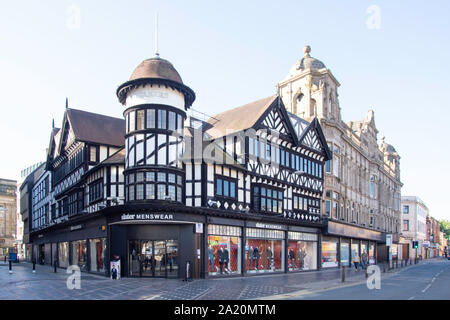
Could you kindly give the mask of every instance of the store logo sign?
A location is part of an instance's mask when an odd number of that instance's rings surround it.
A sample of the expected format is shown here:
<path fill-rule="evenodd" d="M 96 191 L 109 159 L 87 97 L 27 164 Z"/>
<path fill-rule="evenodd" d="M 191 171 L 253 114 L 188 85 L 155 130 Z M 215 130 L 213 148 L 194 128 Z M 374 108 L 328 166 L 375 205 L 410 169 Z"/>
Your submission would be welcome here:
<path fill-rule="evenodd" d="M 280 225 L 268 224 L 260 223 L 256 223 L 256 227 L 259 228 L 271 229 L 282 230 L 283 228 L 284 227 Z"/>
<path fill-rule="evenodd" d="M 121 219 L 121 221 L 125 221 L 146 220 L 172 220 L 174 219 L 173 214 L 122 214 Z"/>
<path fill-rule="evenodd" d="M 70 227 L 70 231 L 73 231 L 82 229 L 84 226 L 85 225 L 74 225 L 76 226 L 72 226 Z"/>

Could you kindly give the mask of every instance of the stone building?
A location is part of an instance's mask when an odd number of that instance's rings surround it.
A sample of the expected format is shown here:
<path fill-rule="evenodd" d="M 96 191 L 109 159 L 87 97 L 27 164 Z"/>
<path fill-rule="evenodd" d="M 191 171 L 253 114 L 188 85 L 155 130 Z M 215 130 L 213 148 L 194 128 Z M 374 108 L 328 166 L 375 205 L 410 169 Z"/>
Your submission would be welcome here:
<path fill-rule="evenodd" d="M 427 222 L 428 208 L 422 200 L 415 196 L 402 196 L 401 200 L 402 210 L 402 226 L 401 237 L 402 259 L 414 259 L 417 252 L 417 257 L 425 257 L 425 250 L 428 245 L 427 242 Z M 412 241 L 419 241 L 417 251 L 413 246 Z"/>
<path fill-rule="evenodd" d="M 304 56 L 294 65 L 285 79 L 278 84 L 281 97 L 288 111 L 308 121 L 317 117 L 322 127 L 328 144 L 333 153 L 333 159 L 327 162 L 326 167 L 322 213 L 329 218 L 328 232 L 331 245 L 341 247 L 341 262 L 348 264 L 348 246 L 353 247 L 352 253 L 357 252 L 357 246 L 363 248 L 369 239 L 379 242 L 379 260 L 385 260 L 387 252 L 382 244 L 385 240 L 385 234 L 393 234 L 394 243 L 398 242 L 400 227 L 400 201 L 402 184 L 400 178 L 399 156 L 394 147 L 386 143 L 383 136 L 379 145 L 377 141 L 378 131 L 375 124 L 374 113 L 371 109 L 363 120 L 344 122 L 341 116 L 341 109 L 338 97 L 338 88 L 340 84 L 323 62 L 310 56 L 311 48 L 307 45 L 304 49 Z M 352 242 L 350 236 L 359 239 Z"/>
<path fill-rule="evenodd" d="M 433 258 L 437 256 L 439 256 L 439 243 L 440 225 L 439 221 L 428 214 L 426 219 L 427 229 L 427 239 L 429 242 L 429 246 L 426 251 L 427 251 L 426 256 L 428 258 Z"/>
<path fill-rule="evenodd" d="M 16 200 L 16 180 L 0 179 L 0 256 L 1 258 L 9 252 L 15 252 L 16 228 Z"/>

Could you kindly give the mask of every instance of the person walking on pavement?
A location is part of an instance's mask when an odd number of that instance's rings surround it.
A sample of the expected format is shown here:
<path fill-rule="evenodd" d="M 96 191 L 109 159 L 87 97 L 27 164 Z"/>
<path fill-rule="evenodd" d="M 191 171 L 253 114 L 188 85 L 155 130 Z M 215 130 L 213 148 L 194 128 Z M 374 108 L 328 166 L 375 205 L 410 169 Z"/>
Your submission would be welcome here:
<path fill-rule="evenodd" d="M 361 265 L 364 270 L 367 268 L 368 256 L 366 252 L 367 251 L 363 251 L 362 255 L 361 256 Z"/>
<path fill-rule="evenodd" d="M 355 271 L 357 271 L 358 270 L 359 260 L 360 262 L 359 255 L 355 252 L 353 259 L 353 262 L 355 267 Z"/>

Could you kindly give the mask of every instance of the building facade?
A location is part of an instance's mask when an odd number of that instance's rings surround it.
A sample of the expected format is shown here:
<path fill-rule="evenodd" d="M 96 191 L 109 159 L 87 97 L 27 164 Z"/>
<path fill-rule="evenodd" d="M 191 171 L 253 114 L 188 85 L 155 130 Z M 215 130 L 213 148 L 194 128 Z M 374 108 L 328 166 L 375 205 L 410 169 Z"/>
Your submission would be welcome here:
<path fill-rule="evenodd" d="M 429 241 L 429 245 L 426 251 L 426 258 L 431 258 L 438 257 L 440 254 L 440 245 L 439 241 L 440 229 L 440 225 L 439 221 L 428 214 L 427 217 L 426 221 L 427 227 L 427 240 Z"/>
<path fill-rule="evenodd" d="M 17 182 L 14 180 L 0 179 L 0 257 L 2 258 L 10 252 L 16 252 L 16 206 L 17 208 L 16 186 Z"/>
<path fill-rule="evenodd" d="M 120 275 L 136 277 L 187 277 L 242 276 L 282 272 L 317 270 L 325 266 L 321 261 L 334 259 L 324 250 L 321 235 L 326 225 L 321 213 L 325 174 L 324 163 L 333 158 L 318 119 L 308 121 L 287 110 L 280 95 L 274 95 L 216 115 L 205 121 L 195 118 L 189 110 L 195 99 L 195 93 L 185 84 L 171 63 L 158 57 L 142 61 L 129 79 L 117 88 L 117 96 L 124 109 L 124 120 L 66 107 L 61 129 L 52 128 L 45 171 L 34 179 L 33 187 L 27 191 L 31 199 L 29 212 L 30 240 L 33 246 L 33 259 L 41 263 L 56 264 L 60 267 L 77 264 L 82 271 L 108 273 L 110 261 L 120 260 Z"/>
<path fill-rule="evenodd" d="M 45 163 L 41 163 L 37 166 L 33 166 L 33 170 L 25 171 L 27 175 L 23 181 L 18 189 L 20 194 L 19 199 L 19 208 L 20 216 L 22 221 L 23 229 L 22 241 L 24 248 L 23 257 L 28 261 L 32 261 L 32 250 L 33 248 L 30 239 L 30 233 L 32 229 L 31 222 L 32 224 L 32 216 L 31 212 L 33 203 L 32 192 L 35 182 L 44 172 L 45 168 Z"/>
<path fill-rule="evenodd" d="M 341 85 L 323 62 L 310 56 L 311 47 L 305 46 L 304 51 L 305 55 L 294 65 L 285 79 L 278 84 L 280 94 L 288 112 L 292 113 L 308 121 L 318 118 L 329 147 L 333 154 L 333 159 L 326 162 L 323 199 L 321 206 L 322 215 L 328 219 L 328 227 L 323 242 L 325 244 L 322 250 L 329 250 L 331 258 L 321 262 L 325 266 L 349 265 L 352 255 L 366 251 L 372 260 L 387 260 L 386 234 L 393 234 L 394 244 L 399 242 L 400 224 L 401 220 L 400 207 L 401 187 L 399 162 L 400 158 L 394 147 L 386 143 L 384 137 L 379 145 L 377 141 L 377 130 L 374 119 L 374 112 L 370 110 L 364 120 L 346 122 L 342 120 L 337 88 Z M 392 258 L 398 257 L 397 244 L 390 247 Z"/>
<path fill-rule="evenodd" d="M 401 233 L 403 258 L 406 259 L 409 257 L 409 259 L 422 258 L 426 258 L 426 248 L 429 246 L 427 232 L 427 224 L 428 208 L 422 200 L 415 196 L 402 196 L 401 200 L 402 210 L 402 229 Z M 418 241 L 418 249 L 413 248 L 413 241 Z"/>

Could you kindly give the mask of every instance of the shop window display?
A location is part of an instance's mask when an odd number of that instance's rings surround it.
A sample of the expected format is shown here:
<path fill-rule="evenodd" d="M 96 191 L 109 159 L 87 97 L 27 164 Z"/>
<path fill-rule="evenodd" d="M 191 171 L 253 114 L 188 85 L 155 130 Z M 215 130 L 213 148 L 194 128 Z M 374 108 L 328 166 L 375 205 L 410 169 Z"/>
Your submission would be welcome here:
<path fill-rule="evenodd" d="M 69 264 L 69 246 L 68 242 L 60 242 L 62 243 L 58 243 L 58 266 L 62 268 L 67 268 Z"/>
<path fill-rule="evenodd" d="M 89 240 L 90 252 L 90 271 L 97 272 L 105 272 L 105 265 L 106 243 L 106 239 L 104 238 L 100 238 L 98 239 L 91 239 Z"/>
<path fill-rule="evenodd" d="M 350 249 L 350 245 L 349 240 L 341 240 L 340 249 L 340 260 L 341 266 L 349 266 L 350 264 L 350 254 L 349 256 Z"/>
<path fill-rule="evenodd" d="M 376 262 L 376 254 L 375 247 L 374 243 L 370 243 L 369 248 L 369 253 L 368 251 L 369 257 L 369 264 L 375 264 Z"/>
<path fill-rule="evenodd" d="M 368 250 L 369 250 L 367 241 L 362 241 L 361 244 L 361 255 L 365 252 L 367 254 L 368 254 Z"/>
<path fill-rule="evenodd" d="M 318 238 L 316 234 L 312 234 L 295 232 L 289 232 L 288 234 L 289 240 L 287 254 L 288 252 L 288 270 L 291 271 L 313 270 L 317 269 L 317 242 Z"/>
<path fill-rule="evenodd" d="M 247 228 L 246 256 L 246 269 L 248 273 L 284 271 L 284 239 L 284 232 L 277 230 L 268 230 Z"/>
<path fill-rule="evenodd" d="M 241 262 L 240 258 L 241 250 L 241 228 L 239 227 L 216 225 L 208 225 L 208 269 L 209 275 L 226 275 L 241 274 Z"/>
<path fill-rule="evenodd" d="M 359 243 L 357 242 L 352 241 L 351 248 L 351 255 L 352 261 L 353 263 L 356 253 L 360 258 L 359 247 Z"/>
<path fill-rule="evenodd" d="M 87 271 L 87 249 L 86 240 L 81 240 L 79 241 L 75 241 L 71 243 L 72 247 L 72 262 L 71 260 L 72 265 L 77 265 L 80 267 L 81 271 Z"/>
<path fill-rule="evenodd" d="M 338 267 L 337 251 L 338 247 L 338 242 L 337 238 L 331 238 L 323 237 L 322 242 L 322 266 L 323 268 L 334 267 Z"/>

